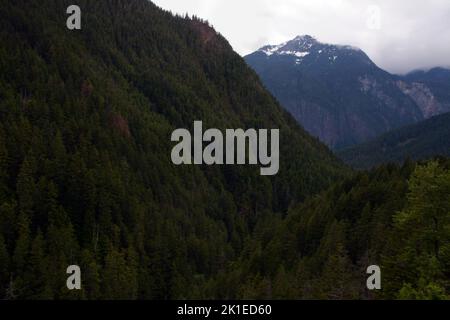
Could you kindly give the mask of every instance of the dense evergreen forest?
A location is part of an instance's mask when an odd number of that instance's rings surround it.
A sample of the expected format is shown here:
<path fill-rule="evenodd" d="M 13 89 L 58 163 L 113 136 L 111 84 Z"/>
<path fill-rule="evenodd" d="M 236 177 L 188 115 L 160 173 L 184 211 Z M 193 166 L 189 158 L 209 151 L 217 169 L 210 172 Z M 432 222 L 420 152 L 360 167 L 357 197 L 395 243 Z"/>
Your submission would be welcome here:
<path fill-rule="evenodd" d="M 55 0 L 38 3 L 34 1 L 9 1 L 0 8 L 1 76 L 0 84 L 1 211 L 0 234 L 1 296 L 12 298 L 69 298 L 73 296 L 65 286 L 65 270 L 69 264 L 80 264 L 83 274 L 84 289 L 79 296 L 85 298 L 178 298 L 194 296 L 211 276 L 220 272 L 239 254 L 246 238 L 258 219 L 267 215 L 282 215 L 292 201 L 317 192 L 342 175 L 342 166 L 324 146 L 301 130 L 264 89 L 255 75 L 222 37 L 201 20 L 175 17 L 146 1 L 79 1 L 83 16 L 82 31 L 69 31 L 66 27 L 68 1 Z M 274 178 L 260 177 L 258 167 L 230 166 L 214 167 L 174 166 L 170 159 L 172 131 L 177 128 L 191 128 L 194 120 L 202 120 L 205 127 L 226 128 L 281 128 L 281 170 Z"/>
<path fill-rule="evenodd" d="M 450 267 L 450 165 L 445 159 L 421 164 L 407 163 L 401 167 L 388 165 L 370 172 L 352 173 L 327 148 L 300 128 L 265 89 L 256 75 L 232 49 L 223 37 L 198 18 L 173 16 L 145 0 L 77 1 L 83 12 L 82 31 L 69 31 L 66 27 L 66 9 L 72 2 L 57 0 L 36 1 L 20 0 L 3 2 L 0 10 L 0 299 L 152 299 L 219 298 L 448 298 Z M 278 175 L 271 177 L 260 176 L 258 166 L 174 166 L 170 160 L 170 133 L 177 128 L 190 128 L 194 120 L 202 120 L 205 126 L 219 128 L 279 128 L 281 161 Z M 379 263 L 383 271 L 383 291 L 370 295 L 365 288 L 365 265 Z M 72 264 L 80 265 L 82 272 L 82 290 L 69 291 L 66 287 L 66 267 Z"/>
<path fill-rule="evenodd" d="M 239 260 L 228 274 L 219 276 L 214 285 L 239 289 L 231 293 L 239 298 L 312 299 L 448 299 L 450 284 L 450 163 L 446 158 L 419 164 L 407 162 L 402 166 L 385 165 L 371 171 L 358 173 L 323 192 L 291 207 L 286 218 L 261 221 L 253 233 L 252 239 L 248 241 Z M 370 265 L 380 265 L 382 272 L 382 291 L 368 291 L 366 287 L 366 268 Z"/>

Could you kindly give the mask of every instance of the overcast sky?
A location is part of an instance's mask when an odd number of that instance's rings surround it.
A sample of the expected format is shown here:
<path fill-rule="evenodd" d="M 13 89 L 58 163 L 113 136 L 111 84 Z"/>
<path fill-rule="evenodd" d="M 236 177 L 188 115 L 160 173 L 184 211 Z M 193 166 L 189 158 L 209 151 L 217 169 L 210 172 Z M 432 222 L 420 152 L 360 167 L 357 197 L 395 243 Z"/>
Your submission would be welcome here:
<path fill-rule="evenodd" d="M 381 67 L 391 72 L 402 73 L 416 69 L 437 66 L 450 66 L 450 0 L 281 0 L 151 0 L 159 6 L 175 13 L 196 15 L 209 21 L 220 33 L 226 37 L 236 51 L 243 56 L 267 44 L 277 44 L 291 39 L 298 35 L 308 34 L 323 42 L 353 45 L 361 48 Z"/>

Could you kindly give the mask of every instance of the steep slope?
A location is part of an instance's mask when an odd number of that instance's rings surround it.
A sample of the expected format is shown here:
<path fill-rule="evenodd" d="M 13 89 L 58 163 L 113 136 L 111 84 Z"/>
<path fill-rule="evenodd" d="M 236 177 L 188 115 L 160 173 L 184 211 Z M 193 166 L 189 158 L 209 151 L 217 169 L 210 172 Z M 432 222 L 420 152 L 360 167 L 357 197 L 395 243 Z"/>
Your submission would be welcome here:
<path fill-rule="evenodd" d="M 355 168 L 369 168 L 383 163 L 392 162 L 400 163 L 409 158 L 415 160 L 422 160 L 432 158 L 436 156 L 450 156 L 450 112 L 442 115 L 436 116 L 422 122 L 395 130 L 384 134 L 374 140 L 358 146 L 343 150 L 337 153 L 346 163 Z"/>
<path fill-rule="evenodd" d="M 225 39 L 201 20 L 175 17 L 144 0 L 128 1 L 76 1 L 82 10 L 82 31 L 69 31 L 66 27 L 66 8 L 73 2 L 57 0 L 40 2 L 20 0 L 3 3 L 0 7 L 0 190 L 0 298 L 52 298 L 123 299 L 138 298 L 159 299 L 209 297 L 204 289 L 211 279 L 236 259 L 256 222 L 267 217 L 282 217 L 291 203 L 321 190 L 347 171 L 327 148 L 300 128 L 292 117 L 285 112 L 262 86 L 257 76 L 231 48 Z M 204 127 L 229 128 L 280 128 L 280 173 L 273 177 L 262 177 L 255 166 L 174 166 L 170 159 L 170 135 L 175 128 L 192 128 L 193 120 L 203 120 Z M 83 271 L 83 291 L 65 291 L 66 267 L 78 263 Z"/>
<path fill-rule="evenodd" d="M 405 76 L 399 77 L 397 84 L 402 91 L 413 99 L 420 108 L 425 118 L 429 118 L 433 116 L 448 112 L 450 112 L 450 69 L 438 68 L 434 68 L 427 71 L 417 71 L 409 73 Z"/>
<path fill-rule="evenodd" d="M 261 77 L 266 86 L 280 102 L 309 132 L 336 150 L 366 141 L 388 130 L 419 121 L 425 117 L 412 98 L 406 95 L 398 88 L 397 78 L 377 67 L 362 50 L 348 46 L 340 46 L 321 43 L 310 36 L 299 36 L 292 40 L 276 46 L 266 46 L 244 58 Z"/>

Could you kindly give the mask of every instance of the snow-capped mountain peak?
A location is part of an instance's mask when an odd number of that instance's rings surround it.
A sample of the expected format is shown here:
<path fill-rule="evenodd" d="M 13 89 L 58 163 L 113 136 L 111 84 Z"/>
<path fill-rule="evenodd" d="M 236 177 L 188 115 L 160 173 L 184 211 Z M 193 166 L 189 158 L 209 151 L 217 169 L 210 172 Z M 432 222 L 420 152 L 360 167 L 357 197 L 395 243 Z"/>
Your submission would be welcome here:
<path fill-rule="evenodd" d="M 291 41 L 290 42 L 299 46 L 300 47 L 311 47 L 314 45 L 319 43 L 314 37 L 307 35 L 301 35 L 303 36 L 298 36 Z"/>
<path fill-rule="evenodd" d="M 292 40 L 276 45 L 268 45 L 261 48 L 258 51 L 262 52 L 268 56 L 277 55 L 287 55 L 294 56 L 298 58 L 302 58 L 308 55 L 310 52 L 309 50 L 318 43 L 316 39 L 308 35 L 304 35 L 302 36 L 298 36 Z"/>
<path fill-rule="evenodd" d="M 289 41 L 276 45 L 268 45 L 261 48 L 257 51 L 264 53 L 267 57 L 276 56 L 290 56 L 295 58 L 295 64 L 300 64 L 306 56 L 310 56 L 319 57 L 317 56 L 324 55 L 328 56 L 328 60 L 333 63 L 337 60 L 342 52 L 349 53 L 362 50 L 358 48 L 350 46 L 335 45 L 322 43 L 313 37 L 308 35 L 300 35 Z"/>

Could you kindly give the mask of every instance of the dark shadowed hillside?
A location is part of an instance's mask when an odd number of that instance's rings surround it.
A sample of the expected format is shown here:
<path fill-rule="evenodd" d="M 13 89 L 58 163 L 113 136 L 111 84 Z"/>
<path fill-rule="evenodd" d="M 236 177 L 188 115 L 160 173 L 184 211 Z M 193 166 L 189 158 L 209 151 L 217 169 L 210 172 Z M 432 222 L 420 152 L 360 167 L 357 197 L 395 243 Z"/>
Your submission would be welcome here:
<path fill-rule="evenodd" d="M 239 264 L 224 275 L 220 274 L 217 288 L 235 288 L 237 297 L 247 299 L 418 299 L 449 299 L 450 247 L 449 219 L 450 201 L 450 164 L 448 160 L 419 165 L 409 162 L 401 166 L 385 165 L 368 172 L 362 172 L 343 180 L 324 192 L 292 207 L 284 220 L 267 220 L 261 223 L 255 231 L 253 239 L 248 242 Z M 369 291 L 366 286 L 367 275 L 366 270 L 369 265 L 379 266 L 382 273 L 381 290 Z"/>
<path fill-rule="evenodd" d="M 424 160 L 432 158 L 436 156 L 450 156 L 450 113 L 433 117 L 425 121 L 386 133 L 374 140 L 367 143 L 344 150 L 338 153 L 343 160 L 354 168 L 368 168 L 385 163 L 390 162 L 401 163 L 407 159 L 420 160 Z"/>
<path fill-rule="evenodd" d="M 284 215 L 290 203 L 322 190 L 345 170 L 326 147 L 303 131 L 262 86 L 257 76 L 231 48 L 226 40 L 200 19 L 175 17 L 146 1 L 77 1 L 82 10 L 82 31 L 69 31 L 66 27 L 66 9 L 72 2 L 59 0 L 39 2 L 20 0 L 3 2 L 0 8 L 0 250 L 0 298 L 148 298 L 159 299 L 200 297 L 203 285 L 235 259 L 258 218 Z M 192 128 L 193 120 L 202 120 L 205 127 L 230 128 L 280 128 L 280 173 L 274 177 L 261 177 L 256 166 L 174 166 L 170 159 L 172 131 L 177 128 Z M 76 293 L 65 290 L 66 269 L 69 264 L 79 264 L 84 272 L 84 290 Z"/>

